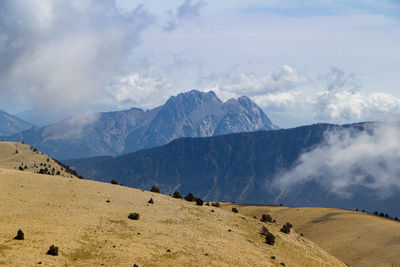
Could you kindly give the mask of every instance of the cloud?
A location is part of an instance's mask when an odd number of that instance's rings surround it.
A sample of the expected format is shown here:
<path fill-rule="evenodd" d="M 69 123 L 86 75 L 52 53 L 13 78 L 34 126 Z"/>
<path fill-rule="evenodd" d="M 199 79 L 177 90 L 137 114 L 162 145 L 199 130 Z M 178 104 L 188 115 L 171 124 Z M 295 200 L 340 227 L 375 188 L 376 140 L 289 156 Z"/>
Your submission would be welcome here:
<path fill-rule="evenodd" d="M 169 14 L 170 18 L 166 24 L 163 28 L 166 32 L 171 32 L 175 31 L 178 27 L 182 25 L 186 22 L 190 20 L 198 19 L 200 17 L 200 13 L 203 8 L 207 5 L 205 1 L 201 0 L 184 0 L 184 2 L 179 6 L 178 7 L 175 12 L 169 10 Z"/>
<path fill-rule="evenodd" d="M 315 181 L 321 184 L 323 187 L 336 194 L 343 197 L 351 197 L 351 186 L 360 186 L 375 190 L 378 195 L 385 196 L 389 196 L 395 188 L 400 189 L 400 166 L 398 163 L 400 159 L 400 130 L 398 126 L 386 124 L 381 124 L 364 131 L 351 130 L 349 129 L 326 133 L 324 142 L 320 145 L 309 152 L 302 154 L 294 168 L 276 177 L 275 185 L 284 191 L 297 186 L 299 184 L 308 181 Z"/>
<path fill-rule="evenodd" d="M 352 73 L 347 74 L 342 70 L 338 68 L 331 68 L 330 72 L 326 75 L 319 78 L 326 81 L 325 90 L 319 91 L 308 98 L 308 103 L 312 105 L 315 113 L 315 118 L 322 120 L 354 121 L 355 120 L 375 120 L 384 119 L 391 115 L 400 113 L 400 99 L 389 94 L 381 92 L 367 93 L 360 92 L 362 87 L 357 80 L 356 75 Z"/>
<path fill-rule="evenodd" d="M 137 47 L 140 42 L 143 31 L 152 23 L 153 18 L 141 4 L 127 13 L 118 8 L 113 0 L 99 1 L 92 0 L 86 1 L 73 0 L 69 1 L 58 0 L 54 1 L 38 0 L 27 1 L 17 0 L 0 1 L 0 96 L 5 97 L 25 100 L 35 108 L 48 111 L 57 110 L 89 109 L 94 106 L 102 104 L 108 93 L 107 86 L 115 75 L 125 72 L 128 67 L 130 53 Z"/>
<path fill-rule="evenodd" d="M 262 76 L 251 74 L 242 73 L 236 74 L 227 74 L 221 77 L 212 85 L 205 90 L 213 90 L 216 94 L 225 99 L 233 97 L 236 98 L 243 95 L 249 96 L 258 104 L 264 107 L 284 109 L 296 101 L 296 96 L 300 95 L 302 91 L 295 89 L 298 87 L 308 82 L 308 78 L 294 68 L 288 65 L 284 65 L 271 74 Z"/>
<path fill-rule="evenodd" d="M 112 84 L 108 88 L 109 96 L 108 98 L 111 103 L 116 103 L 118 108 L 129 108 L 133 106 L 145 108 L 152 108 L 159 105 L 169 97 L 174 90 L 174 83 L 168 80 L 159 78 L 159 79 L 148 77 L 138 74 L 132 74 L 130 75 L 117 77 Z"/>

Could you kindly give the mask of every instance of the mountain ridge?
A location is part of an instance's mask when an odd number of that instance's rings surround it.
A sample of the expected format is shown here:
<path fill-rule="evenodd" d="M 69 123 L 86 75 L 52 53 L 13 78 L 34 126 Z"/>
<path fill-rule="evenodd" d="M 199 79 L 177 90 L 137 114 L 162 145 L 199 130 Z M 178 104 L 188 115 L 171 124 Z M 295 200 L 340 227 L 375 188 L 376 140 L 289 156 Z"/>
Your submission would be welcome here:
<path fill-rule="evenodd" d="M 11 135 L 30 128 L 34 125 L 21 119 L 15 116 L 11 115 L 6 112 L 2 110 L 0 110 L 0 137 L 3 137 Z"/>
<path fill-rule="evenodd" d="M 223 102 L 211 91 L 207 93 L 194 90 L 168 98 L 164 105 L 146 111 L 136 108 L 126 110 L 100 113 L 85 117 L 73 117 L 47 126 L 35 127 L 6 138 L 10 141 L 26 142 L 55 158 L 62 159 L 124 154 L 142 149 L 163 145 L 179 137 L 199 137 L 219 135 L 228 133 L 278 129 L 272 123 L 266 114 L 256 104 L 246 97 L 242 97 L 237 100 L 230 100 Z"/>

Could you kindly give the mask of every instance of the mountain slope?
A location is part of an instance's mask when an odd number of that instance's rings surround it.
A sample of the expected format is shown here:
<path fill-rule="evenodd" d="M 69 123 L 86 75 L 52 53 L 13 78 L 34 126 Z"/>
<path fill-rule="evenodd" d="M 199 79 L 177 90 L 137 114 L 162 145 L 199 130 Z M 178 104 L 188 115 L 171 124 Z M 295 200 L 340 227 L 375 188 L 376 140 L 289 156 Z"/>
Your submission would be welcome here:
<path fill-rule="evenodd" d="M 193 203 L 160 194 L 114 185 L 79 179 L 66 179 L 61 177 L 35 174 L 8 169 L 0 169 L 0 202 L 4 204 L 0 206 L 0 265 L 9 266 L 35 266 L 39 264 L 50 266 L 131 266 L 136 263 L 140 266 L 280 266 L 281 262 L 288 266 L 346 266 L 305 238 L 293 231 L 289 235 L 279 232 L 280 225 L 259 222 L 258 220 L 210 206 L 197 206 Z M 275 244 L 271 246 L 264 243 L 264 238 L 259 233 L 262 225 L 266 226 L 276 237 Z M 51 244 L 59 247 L 59 255 L 54 257 L 45 254 Z M 19 228 L 25 233 L 25 240 L 13 240 Z M 135 212 L 140 214 L 139 220 L 128 220 L 128 214 Z M 154 204 L 147 203 L 150 198 L 154 199 Z"/>
<path fill-rule="evenodd" d="M 292 223 L 298 233 L 303 233 L 305 237 L 318 244 L 324 249 L 350 266 L 359 267 L 396 266 L 400 266 L 400 257 L 397 255 L 400 250 L 400 222 L 380 217 L 357 211 L 327 208 L 312 208 L 302 207 L 296 208 L 273 206 L 260 206 L 229 204 L 223 204 L 223 209 L 230 210 L 232 206 L 237 207 L 240 213 L 251 217 L 256 216 L 260 218 L 262 214 L 269 214 L 280 223 L 284 223 L 288 221 Z"/>
<path fill-rule="evenodd" d="M 1 110 L 0 111 L 0 136 L 7 136 L 12 135 L 21 131 L 27 130 L 28 129 L 32 127 L 33 126 L 29 123 L 9 114 Z"/>
<path fill-rule="evenodd" d="M 148 111 L 134 108 L 124 111 L 101 113 L 85 117 L 76 117 L 67 119 L 45 127 L 36 127 L 11 136 L 7 140 L 26 142 L 55 158 L 62 159 L 108 155 L 118 155 L 165 144 L 179 137 L 200 137 L 218 135 L 229 133 L 276 129 L 267 116 L 256 104 L 246 97 L 242 97 L 237 100 L 231 99 L 224 103 L 211 91 L 207 93 L 194 90 L 170 98 L 164 105 Z"/>
<path fill-rule="evenodd" d="M 274 184 L 284 171 L 289 170 L 295 165 L 302 154 L 324 144 L 327 130 L 339 132 L 348 129 L 354 132 L 369 131 L 371 124 L 366 123 L 342 126 L 327 124 L 319 124 L 284 130 L 234 134 L 204 138 L 182 138 L 174 141 L 164 146 L 115 157 L 71 160 L 65 162 L 87 178 L 103 181 L 117 180 L 124 185 L 142 188 L 147 188 L 153 184 L 158 184 L 165 192 L 172 193 L 175 189 L 186 193 L 191 192 L 207 199 L 266 204 L 270 203 L 300 206 L 315 206 L 338 207 L 352 209 L 358 208 L 368 210 L 369 212 L 382 211 L 392 216 L 400 217 L 400 201 L 396 196 L 400 193 L 397 187 L 392 187 L 392 194 L 381 195 L 379 190 L 358 184 L 348 188 L 350 194 L 344 195 L 336 194 L 326 184 L 307 179 L 293 187 L 281 189 Z"/>
<path fill-rule="evenodd" d="M 70 178 L 77 178 L 75 172 L 70 170 L 67 166 L 65 166 L 46 155 L 34 148 L 29 145 L 20 143 L 12 142 L 0 142 L 0 168 L 18 170 L 19 172 L 34 173 L 41 173 L 49 175 L 55 175 Z"/>

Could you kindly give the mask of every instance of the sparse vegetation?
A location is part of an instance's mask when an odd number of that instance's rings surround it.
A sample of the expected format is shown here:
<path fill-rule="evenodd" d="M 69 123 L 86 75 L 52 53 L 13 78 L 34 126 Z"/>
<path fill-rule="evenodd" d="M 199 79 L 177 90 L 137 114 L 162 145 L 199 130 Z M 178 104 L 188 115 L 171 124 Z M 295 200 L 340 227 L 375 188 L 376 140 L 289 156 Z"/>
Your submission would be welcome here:
<path fill-rule="evenodd" d="M 265 226 L 262 226 L 260 233 L 260 235 L 262 235 L 266 236 L 266 235 L 269 231 L 268 230 Z"/>
<path fill-rule="evenodd" d="M 260 220 L 262 222 L 268 222 L 272 223 L 273 221 L 272 217 L 270 216 L 272 215 L 267 214 L 263 214 Z"/>
<path fill-rule="evenodd" d="M 269 245 L 274 245 L 275 241 L 275 237 L 272 233 L 268 232 L 265 237 L 265 243 Z"/>
<path fill-rule="evenodd" d="M 24 240 L 24 232 L 20 229 L 19 229 L 16 236 L 13 238 L 16 240 Z"/>
<path fill-rule="evenodd" d="M 215 202 L 211 204 L 213 207 L 220 207 L 220 203 L 219 202 Z"/>
<path fill-rule="evenodd" d="M 181 199 L 182 198 L 181 194 L 177 191 L 175 191 L 172 196 L 173 196 L 173 198 Z"/>
<path fill-rule="evenodd" d="M 288 234 L 290 233 L 292 226 L 288 221 L 285 225 L 284 224 L 280 230 L 282 232 Z"/>
<path fill-rule="evenodd" d="M 160 193 L 160 191 L 158 187 L 156 186 L 152 186 L 150 190 L 152 192 L 156 193 Z"/>
<path fill-rule="evenodd" d="M 201 206 L 202 206 L 204 202 L 203 201 L 201 198 L 195 198 L 196 204 L 196 205 Z"/>
<path fill-rule="evenodd" d="M 52 244 L 49 248 L 49 249 L 46 254 L 54 256 L 58 256 L 58 247 L 57 247 L 53 245 Z"/>
<path fill-rule="evenodd" d="M 191 202 L 195 201 L 195 198 L 193 194 L 189 193 L 184 199 L 187 201 Z"/>
<path fill-rule="evenodd" d="M 239 212 L 237 208 L 233 207 L 232 210 L 233 213 L 238 213 Z"/>
<path fill-rule="evenodd" d="M 130 213 L 128 217 L 129 219 L 134 220 L 139 220 L 140 215 L 137 213 Z"/>

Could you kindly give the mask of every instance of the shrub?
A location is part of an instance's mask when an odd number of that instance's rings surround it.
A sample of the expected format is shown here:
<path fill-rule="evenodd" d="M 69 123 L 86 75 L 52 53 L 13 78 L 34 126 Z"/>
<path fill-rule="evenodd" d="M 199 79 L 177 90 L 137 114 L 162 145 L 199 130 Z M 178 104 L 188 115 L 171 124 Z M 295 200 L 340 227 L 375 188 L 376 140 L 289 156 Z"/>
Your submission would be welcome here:
<path fill-rule="evenodd" d="M 111 181 L 112 182 L 110 183 L 115 185 L 119 183 L 114 179 L 112 179 Z"/>
<path fill-rule="evenodd" d="M 262 222 L 268 222 L 272 223 L 273 221 L 272 217 L 268 214 L 263 214 L 260 220 Z"/>
<path fill-rule="evenodd" d="M 284 233 L 289 234 L 292 227 L 292 225 L 288 222 L 284 225 L 283 225 L 281 229 L 279 230 Z"/>
<path fill-rule="evenodd" d="M 57 247 L 53 245 L 52 244 L 49 248 L 49 250 L 47 252 L 48 255 L 57 256 L 58 256 L 58 247 Z"/>
<path fill-rule="evenodd" d="M 160 193 L 160 191 L 158 187 L 156 186 L 152 186 L 150 190 L 152 192 L 156 193 Z"/>
<path fill-rule="evenodd" d="M 266 235 L 265 239 L 265 243 L 269 245 L 274 245 L 275 241 L 275 237 L 272 233 L 268 232 Z"/>
<path fill-rule="evenodd" d="M 22 230 L 20 229 L 19 229 L 16 236 L 13 238 L 16 240 L 24 240 L 24 234 Z"/>
<path fill-rule="evenodd" d="M 177 191 L 176 190 L 173 194 L 173 198 L 181 199 L 182 198 L 181 194 Z"/>
<path fill-rule="evenodd" d="M 234 207 L 232 209 L 233 214 L 234 213 L 238 213 L 238 209 Z"/>
<path fill-rule="evenodd" d="M 20 166 L 17 168 L 21 171 L 24 171 L 24 168 L 21 166 Z"/>
<path fill-rule="evenodd" d="M 197 205 L 202 206 L 203 204 L 203 200 L 200 198 L 195 198 L 196 204 Z"/>
<path fill-rule="evenodd" d="M 219 202 L 215 202 L 215 203 L 210 204 L 215 207 L 220 207 L 220 203 Z"/>
<path fill-rule="evenodd" d="M 147 202 L 150 204 L 154 204 L 154 202 L 152 198 Z"/>
<path fill-rule="evenodd" d="M 190 202 L 195 201 L 195 196 L 194 198 L 193 194 L 189 193 L 184 199 Z"/>
<path fill-rule="evenodd" d="M 133 267 L 140 267 L 136 264 L 134 264 Z"/>
<path fill-rule="evenodd" d="M 138 213 L 130 213 L 128 217 L 129 219 L 134 220 L 138 220 L 140 216 Z"/>
<path fill-rule="evenodd" d="M 262 226 L 260 233 L 261 235 L 266 236 L 269 231 L 268 230 L 265 226 Z"/>

